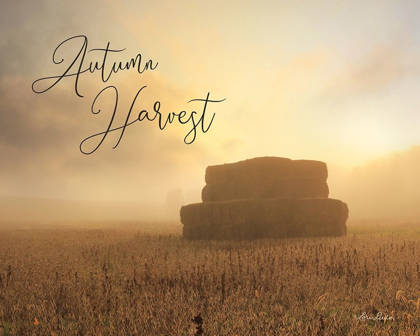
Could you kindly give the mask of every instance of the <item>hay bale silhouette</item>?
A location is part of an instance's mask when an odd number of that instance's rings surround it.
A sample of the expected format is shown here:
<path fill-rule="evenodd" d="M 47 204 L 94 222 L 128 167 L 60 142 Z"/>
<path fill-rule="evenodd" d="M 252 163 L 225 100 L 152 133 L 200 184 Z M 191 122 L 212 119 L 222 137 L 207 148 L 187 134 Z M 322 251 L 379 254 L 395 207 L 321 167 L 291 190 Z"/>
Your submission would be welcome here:
<path fill-rule="evenodd" d="M 217 183 L 244 182 L 247 180 L 261 178 L 261 176 L 276 178 L 280 176 L 287 177 L 293 177 L 293 167 L 292 160 L 284 158 L 279 158 L 265 157 L 263 158 L 256 158 L 229 164 L 209 166 L 206 170 L 205 180 L 207 184 Z"/>
<path fill-rule="evenodd" d="M 347 233 L 346 223 L 349 211 L 347 205 L 341 201 L 328 198 L 329 190 L 326 181 L 328 173 L 326 164 L 318 161 L 304 160 L 292 160 L 284 158 L 264 157 L 242 161 L 235 163 L 207 167 L 205 177 L 207 185 L 203 188 L 202 195 L 203 203 L 190 204 L 182 207 L 180 213 L 181 221 L 184 225 L 183 236 L 187 239 L 244 239 L 331 236 L 341 236 Z"/>
<path fill-rule="evenodd" d="M 262 223 L 274 224 L 291 220 L 291 210 L 293 203 L 293 199 L 250 199 L 246 200 L 237 200 L 221 202 L 197 203 L 184 206 L 181 209 L 181 222 L 186 226 L 213 226 L 236 225 L 251 225 L 258 226 Z"/>
<path fill-rule="evenodd" d="M 272 180 L 264 179 L 259 179 L 251 180 L 247 183 L 237 183 L 237 182 L 221 184 L 209 184 L 204 187 L 202 191 L 202 198 L 203 202 L 211 202 L 233 200 L 237 199 L 268 198 L 296 198 L 319 197 L 323 197 L 327 198 L 329 194 L 329 189 L 327 183 L 321 179 L 297 177 L 293 178 L 285 178 Z"/>
<path fill-rule="evenodd" d="M 206 169 L 205 180 L 207 184 L 222 184 L 235 182 L 240 183 L 246 183 L 252 180 L 262 180 L 260 179 L 274 180 L 279 178 L 298 177 L 302 177 L 319 179 L 326 181 L 328 174 L 327 167 L 324 162 L 308 160 L 293 160 L 285 158 L 273 157 L 263 157 L 245 160 L 235 163 L 211 166 Z"/>
<path fill-rule="evenodd" d="M 215 239 L 215 240 L 223 238 L 221 234 L 221 227 L 217 226 L 199 225 L 201 226 L 184 226 L 183 229 L 183 237 L 190 240 L 198 240 L 196 239 L 210 240 Z"/>
<path fill-rule="evenodd" d="M 191 239 L 219 239 L 215 237 L 227 239 L 269 238 L 325 236 L 340 236 L 346 234 L 345 225 L 348 215 L 348 209 L 346 204 L 338 200 L 325 198 L 309 198 L 305 199 L 254 199 L 192 204 L 182 207 L 181 214 L 181 220 L 184 225 L 184 237 Z"/>

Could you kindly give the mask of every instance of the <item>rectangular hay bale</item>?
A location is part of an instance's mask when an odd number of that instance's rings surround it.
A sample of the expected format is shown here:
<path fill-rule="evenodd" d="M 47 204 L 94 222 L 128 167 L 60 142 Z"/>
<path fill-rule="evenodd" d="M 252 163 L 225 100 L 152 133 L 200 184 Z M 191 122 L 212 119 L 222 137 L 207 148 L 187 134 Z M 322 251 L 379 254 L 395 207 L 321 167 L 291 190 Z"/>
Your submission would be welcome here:
<path fill-rule="evenodd" d="M 346 234 L 346 221 L 348 217 L 348 208 L 346 204 L 338 200 L 323 198 L 312 198 L 298 199 L 285 198 L 281 199 L 255 199 L 202 203 L 188 205 L 181 208 L 181 220 L 184 225 L 184 237 L 188 239 L 243 239 L 260 238 L 328 236 L 340 236 Z"/>
<path fill-rule="evenodd" d="M 204 225 L 202 226 L 191 226 L 185 225 L 183 228 L 183 237 L 189 240 L 217 240 L 222 239 L 221 231 L 221 227 L 215 226 Z"/>
<path fill-rule="evenodd" d="M 272 180 L 262 179 L 264 180 L 251 180 L 245 183 L 239 183 L 235 182 L 229 183 L 209 184 L 204 187 L 202 191 L 202 198 L 203 202 L 212 202 L 244 199 L 263 198 L 261 199 L 274 198 L 296 198 L 319 197 L 328 197 L 329 193 L 328 184 L 324 181 L 319 179 L 298 177 L 300 178 L 284 178 Z"/>
<path fill-rule="evenodd" d="M 260 179 L 274 180 L 279 178 L 298 177 L 303 177 L 320 179 L 325 181 L 328 176 L 327 166 L 324 162 L 308 160 L 293 160 L 285 158 L 275 157 L 259 157 L 238 162 L 220 165 L 216 165 L 207 167 L 205 177 L 206 184 L 221 184 L 234 182 L 241 183 L 248 182 L 251 180 L 262 180 Z"/>

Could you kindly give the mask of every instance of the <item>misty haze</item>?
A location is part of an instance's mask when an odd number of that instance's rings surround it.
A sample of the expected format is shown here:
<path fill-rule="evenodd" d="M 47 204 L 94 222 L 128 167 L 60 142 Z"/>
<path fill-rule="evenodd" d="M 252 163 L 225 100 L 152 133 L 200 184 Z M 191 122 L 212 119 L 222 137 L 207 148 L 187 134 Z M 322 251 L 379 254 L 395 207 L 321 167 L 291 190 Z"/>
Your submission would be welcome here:
<path fill-rule="evenodd" d="M 0 336 L 45 335 L 151 335 L 203 336 L 220 335 L 420 335 L 420 94 L 420 1 L 389 1 L 270 1 L 164 1 L 160 0 L 86 1 L 3 1 L 0 13 L 0 332 Z"/>

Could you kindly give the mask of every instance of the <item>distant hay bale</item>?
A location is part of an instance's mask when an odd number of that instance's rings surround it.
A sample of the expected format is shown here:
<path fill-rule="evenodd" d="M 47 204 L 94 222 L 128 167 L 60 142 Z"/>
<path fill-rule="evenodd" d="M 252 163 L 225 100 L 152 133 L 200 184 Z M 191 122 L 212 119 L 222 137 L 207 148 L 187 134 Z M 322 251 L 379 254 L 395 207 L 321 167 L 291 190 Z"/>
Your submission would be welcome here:
<path fill-rule="evenodd" d="M 188 239 L 239 239 L 262 238 L 328 236 L 340 236 L 346 234 L 345 225 L 348 215 L 348 209 L 346 204 L 338 200 L 323 198 L 290 199 L 253 199 L 191 204 L 181 208 L 181 220 L 184 225 L 184 237 Z"/>
<path fill-rule="evenodd" d="M 246 183 L 252 180 L 262 180 L 260 179 L 275 180 L 280 178 L 297 177 L 314 178 L 326 181 L 328 174 L 327 167 L 325 163 L 317 161 L 305 160 L 293 160 L 285 158 L 273 157 L 261 157 L 228 164 L 209 166 L 206 170 L 205 180 L 207 184 L 242 183 Z"/>
<path fill-rule="evenodd" d="M 283 178 L 272 180 L 265 179 L 251 180 L 247 183 L 227 183 L 209 184 L 204 187 L 202 191 L 202 198 L 203 202 L 211 202 L 233 200 L 239 199 L 268 198 L 289 198 L 328 197 L 329 193 L 328 185 L 325 181 L 318 179 L 297 177 L 299 178 Z"/>

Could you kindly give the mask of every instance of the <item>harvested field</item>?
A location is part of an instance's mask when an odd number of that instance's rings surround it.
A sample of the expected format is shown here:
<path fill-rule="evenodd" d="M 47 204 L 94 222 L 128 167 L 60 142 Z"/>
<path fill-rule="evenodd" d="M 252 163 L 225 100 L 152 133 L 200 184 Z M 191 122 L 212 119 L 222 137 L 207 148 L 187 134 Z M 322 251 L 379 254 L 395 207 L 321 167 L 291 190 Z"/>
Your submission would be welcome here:
<path fill-rule="evenodd" d="M 203 320 L 204 336 L 229 335 L 300 335 L 304 336 L 327 335 L 419 335 L 420 234 L 419 226 L 410 226 L 406 233 L 400 225 L 388 226 L 374 230 L 377 224 L 361 223 L 359 228 L 350 226 L 349 236 L 335 238 L 289 239 L 278 240 L 272 239 L 233 241 L 190 241 L 180 238 L 181 225 L 166 225 L 144 234 L 142 225 L 128 228 L 100 228 L 0 229 L 0 336 L 137 335 L 148 336 L 167 335 L 194 336 L 197 325 L 191 320 L 200 313 Z M 385 321 L 369 319 L 379 314 L 390 317 Z M 352 234 L 367 229 L 370 233 Z M 154 227 L 146 223 L 150 231 Z"/>

